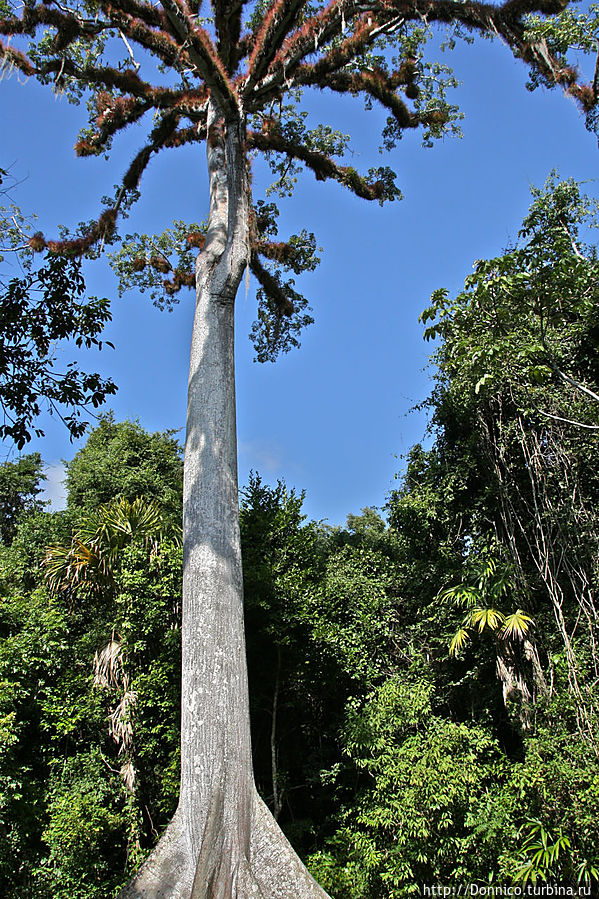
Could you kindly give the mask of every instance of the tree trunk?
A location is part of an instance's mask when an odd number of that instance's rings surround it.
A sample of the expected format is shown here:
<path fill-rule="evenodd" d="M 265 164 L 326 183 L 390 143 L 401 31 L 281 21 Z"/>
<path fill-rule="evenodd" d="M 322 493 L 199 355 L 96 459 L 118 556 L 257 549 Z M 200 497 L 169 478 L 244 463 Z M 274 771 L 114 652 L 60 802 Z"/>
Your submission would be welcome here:
<path fill-rule="evenodd" d="M 158 845 L 135 878 L 121 894 L 121 899 L 251 899 L 328 899 L 305 869 L 255 790 L 252 770 L 238 505 L 234 362 L 234 301 L 249 255 L 249 189 L 241 123 L 224 123 L 213 109 L 209 114 L 207 148 L 210 183 L 210 214 L 206 244 L 197 261 L 197 299 L 191 351 L 184 471 L 184 566 L 183 589 L 181 791 L 177 812 Z"/>

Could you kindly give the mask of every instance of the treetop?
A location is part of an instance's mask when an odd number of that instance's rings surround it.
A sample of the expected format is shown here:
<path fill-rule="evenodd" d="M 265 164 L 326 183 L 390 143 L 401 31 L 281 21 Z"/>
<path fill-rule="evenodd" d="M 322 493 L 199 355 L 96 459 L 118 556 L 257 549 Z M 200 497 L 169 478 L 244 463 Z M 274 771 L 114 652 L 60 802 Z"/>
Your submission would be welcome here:
<path fill-rule="evenodd" d="M 569 50 L 597 51 L 597 10 L 574 16 L 568 0 L 510 0 L 498 5 L 469 0 L 334 0 L 327 3 L 302 0 L 213 0 L 209 5 L 193 0 L 66 0 L 29 0 L 20 6 L 13 0 L 0 0 L 1 55 L 4 65 L 36 78 L 78 103 L 86 95 L 90 121 L 74 147 L 80 156 L 107 154 L 115 137 L 131 124 L 149 119 L 147 139 L 127 167 L 113 197 L 105 198 L 105 208 L 95 221 L 81 224 L 75 234 L 51 241 L 39 233 L 30 238 L 31 249 L 61 254 L 85 255 L 117 240 L 117 220 L 138 197 L 141 178 L 155 153 L 193 143 L 222 144 L 226 131 L 238 130 L 248 165 L 255 154 L 264 155 L 276 176 L 279 193 L 289 193 L 299 168 L 310 170 L 318 180 L 335 180 L 361 198 L 383 202 L 401 197 L 391 168 L 382 165 L 362 174 L 346 162 L 350 139 L 328 124 L 309 129 L 299 105 L 302 92 L 310 88 L 361 97 L 367 106 L 377 103 L 388 113 L 383 133 L 383 148 L 392 149 L 406 130 L 421 129 L 425 143 L 457 129 L 460 111 L 448 101 L 447 90 L 456 83 L 449 67 L 428 59 L 424 49 L 435 25 L 445 29 L 450 47 L 457 37 L 498 37 L 531 68 L 531 85 L 560 86 L 578 103 L 593 128 L 599 78 L 586 85 L 569 58 Z M 296 342 L 296 331 L 310 319 L 305 301 L 280 270 L 302 271 L 316 264 L 314 237 L 305 231 L 283 243 L 271 241 L 273 215 L 257 205 L 252 206 L 249 267 L 259 283 L 258 359 L 267 359 Z M 120 276 L 150 288 L 159 280 L 167 306 L 179 289 L 195 283 L 189 250 L 202 248 L 206 231 L 196 225 L 179 227 L 170 249 L 146 252 L 137 243 L 126 265 L 120 255 Z"/>

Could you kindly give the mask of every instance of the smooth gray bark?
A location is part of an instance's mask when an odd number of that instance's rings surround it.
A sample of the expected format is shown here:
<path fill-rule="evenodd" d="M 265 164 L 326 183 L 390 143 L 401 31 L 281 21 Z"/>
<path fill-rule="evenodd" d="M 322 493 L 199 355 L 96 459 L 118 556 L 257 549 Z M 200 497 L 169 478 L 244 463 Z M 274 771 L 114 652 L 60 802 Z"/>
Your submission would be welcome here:
<path fill-rule="evenodd" d="M 207 149 L 210 180 L 210 216 L 206 243 L 197 261 L 197 300 L 191 350 L 184 473 L 184 536 L 181 791 L 177 813 L 153 853 L 121 895 L 121 899 L 325 899 L 326 895 L 309 875 L 255 790 L 252 767 L 243 613 L 243 592 L 238 510 L 234 353 L 234 299 L 249 257 L 249 190 L 241 122 L 225 124 L 212 109 L 209 118 Z"/>

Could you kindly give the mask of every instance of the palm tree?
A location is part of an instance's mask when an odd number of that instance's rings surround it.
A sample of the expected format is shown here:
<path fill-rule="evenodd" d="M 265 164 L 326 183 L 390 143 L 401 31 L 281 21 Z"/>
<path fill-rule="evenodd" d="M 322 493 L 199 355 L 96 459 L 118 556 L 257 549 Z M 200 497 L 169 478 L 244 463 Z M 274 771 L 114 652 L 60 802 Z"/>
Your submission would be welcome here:
<path fill-rule="evenodd" d="M 508 597 L 517 592 L 509 567 L 492 555 L 487 556 L 475 568 L 476 580 L 472 583 L 464 583 L 444 589 L 438 598 L 466 611 L 464 616 L 449 645 L 449 654 L 456 657 L 472 638 L 473 632 L 481 633 L 486 630 L 494 635 L 496 643 L 496 671 L 502 685 L 504 705 L 512 695 L 519 694 L 522 700 L 521 722 L 525 730 L 530 727 L 530 706 L 533 701 L 534 690 L 544 689 L 545 683 L 536 648 L 529 633 L 534 624 L 533 619 L 520 608 L 505 613 L 499 606 L 505 606 Z M 532 694 L 528 685 L 517 647 L 521 642 L 524 658 L 532 665 L 534 686 Z"/>
<path fill-rule="evenodd" d="M 132 501 L 119 497 L 112 502 L 86 514 L 68 545 L 55 545 L 48 548 L 44 564 L 48 586 L 52 593 L 112 595 L 116 585 L 115 576 L 119 561 L 125 548 L 135 541 L 141 541 L 154 555 L 162 541 L 167 538 L 181 543 L 181 532 L 168 524 L 157 502 L 138 497 Z M 130 689 L 130 676 L 127 670 L 127 657 L 124 643 L 113 631 L 109 640 L 94 654 L 94 684 L 100 688 L 116 692 L 118 702 L 109 712 L 109 733 L 118 746 L 118 754 L 122 759 L 121 776 L 129 793 L 134 794 L 136 774 L 134 763 L 134 732 L 133 717 L 138 695 Z"/>
<path fill-rule="evenodd" d="M 180 530 L 168 525 L 158 502 L 138 497 L 131 502 L 120 496 L 112 502 L 88 513 L 82 520 L 69 545 L 62 544 L 49 547 L 44 562 L 48 586 L 53 593 L 66 592 L 73 593 L 81 588 L 97 593 L 104 593 L 113 589 L 115 566 L 125 547 L 135 540 L 142 540 L 154 553 L 160 542 L 167 536 L 180 542 L 181 538 Z"/>

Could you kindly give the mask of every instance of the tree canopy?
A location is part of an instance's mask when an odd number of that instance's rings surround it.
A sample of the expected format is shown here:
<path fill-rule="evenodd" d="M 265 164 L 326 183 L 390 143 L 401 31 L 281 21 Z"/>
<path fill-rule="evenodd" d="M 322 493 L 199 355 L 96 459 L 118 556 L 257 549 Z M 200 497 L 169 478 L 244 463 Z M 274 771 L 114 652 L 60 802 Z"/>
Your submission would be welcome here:
<path fill-rule="evenodd" d="M 6 462 L 0 468 L 0 538 L 3 544 L 9 544 L 16 530 L 20 516 L 25 512 L 40 508 L 42 504 L 38 497 L 42 490 L 41 483 L 45 478 L 39 453 L 34 453 L 20 458 L 17 462 Z"/>
<path fill-rule="evenodd" d="M 496 6 L 476 2 L 456 3 L 335 0 L 327 5 L 281 2 L 190 4 L 171 0 L 160 7 L 145 3 L 88 7 L 84 4 L 28 4 L 20 14 L 8 4 L 0 31 L 11 38 L 1 51 L 7 64 L 61 91 L 77 102 L 86 96 L 91 119 L 75 146 L 81 156 L 108 153 L 116 136 L 129 125 L 153 117 L 146 144 L 136 153 L 113 196 L 95 222 L 82 223 L 73 234 L 57 241 L 36 233 L 29 243 L 33 249 L 78 255 L 117 241 L 117 220 L 139 196 L 142 175 L 156 152 L 217 138 L 219 124 L 208 122 L 210 103 L 227 124 L 243 121 L 244 155 L 264 154 L 274 173 L 276 189 L 284 195 L 292 190 L 298 169 L 305 168 L 319 180 L 334 179 L 362 198 L 382 202 L 400 197 L 391 168 L 384 165 L 362 174 L 345 162 L 351 150 L 350 138 L 327 123 L 309 128 L 299 98 L 310 88 L 362 97 L 367 104 L 379 104 L 389 114 L 382 136 L 383 148 L 392 150 L 405 130 L 420 129 L 425 143 L 456 129 L 460 111 L 449 102 L 447 91 L 454 81 L 451 71 L 428 51 L 434 27 L 447 29 L 450 42 L 471 36 L 498 37 L 530 67 L 532 85 L 562 86 L 579 104 L 593 129 L 596 86 L 584 83 L 569 54 L 571 50 L 594 51 L 595 14 L 574 14 L 566 1 L 509 2 Z M 317 263 L 315 236 L 305 229 L 284 241 L 277 240 L 277 205 L 259 200 L 252 204 L 248 265 L 258 282 L 258 312 L 253 334 L 258 360 L 265 361 L 297 344 L 300 329 L 312 320 L 306 301 L 295 289 L 292 275 L 311 268 Z M 160 235 L 127 235 L 112 259 L 123 286 L 150 290 L 158 303 L 169 305 L 182 287 L 194 285 L 193 255 L 206 241 L 206 224 L 177 222 Z"/>
<path fill-rule="evenodd" d="M 173 433 L 148 434 L 137 422 L 115 422 L 113 414 L 103 416 L 84 446 L 67 465 L 66 483 L 69 507 L 95 509 L 119 496 L 131 502 L 139 496 L 158 502 L 179 525 L 182 499 L 182 463 L 179 445 Z"/>

